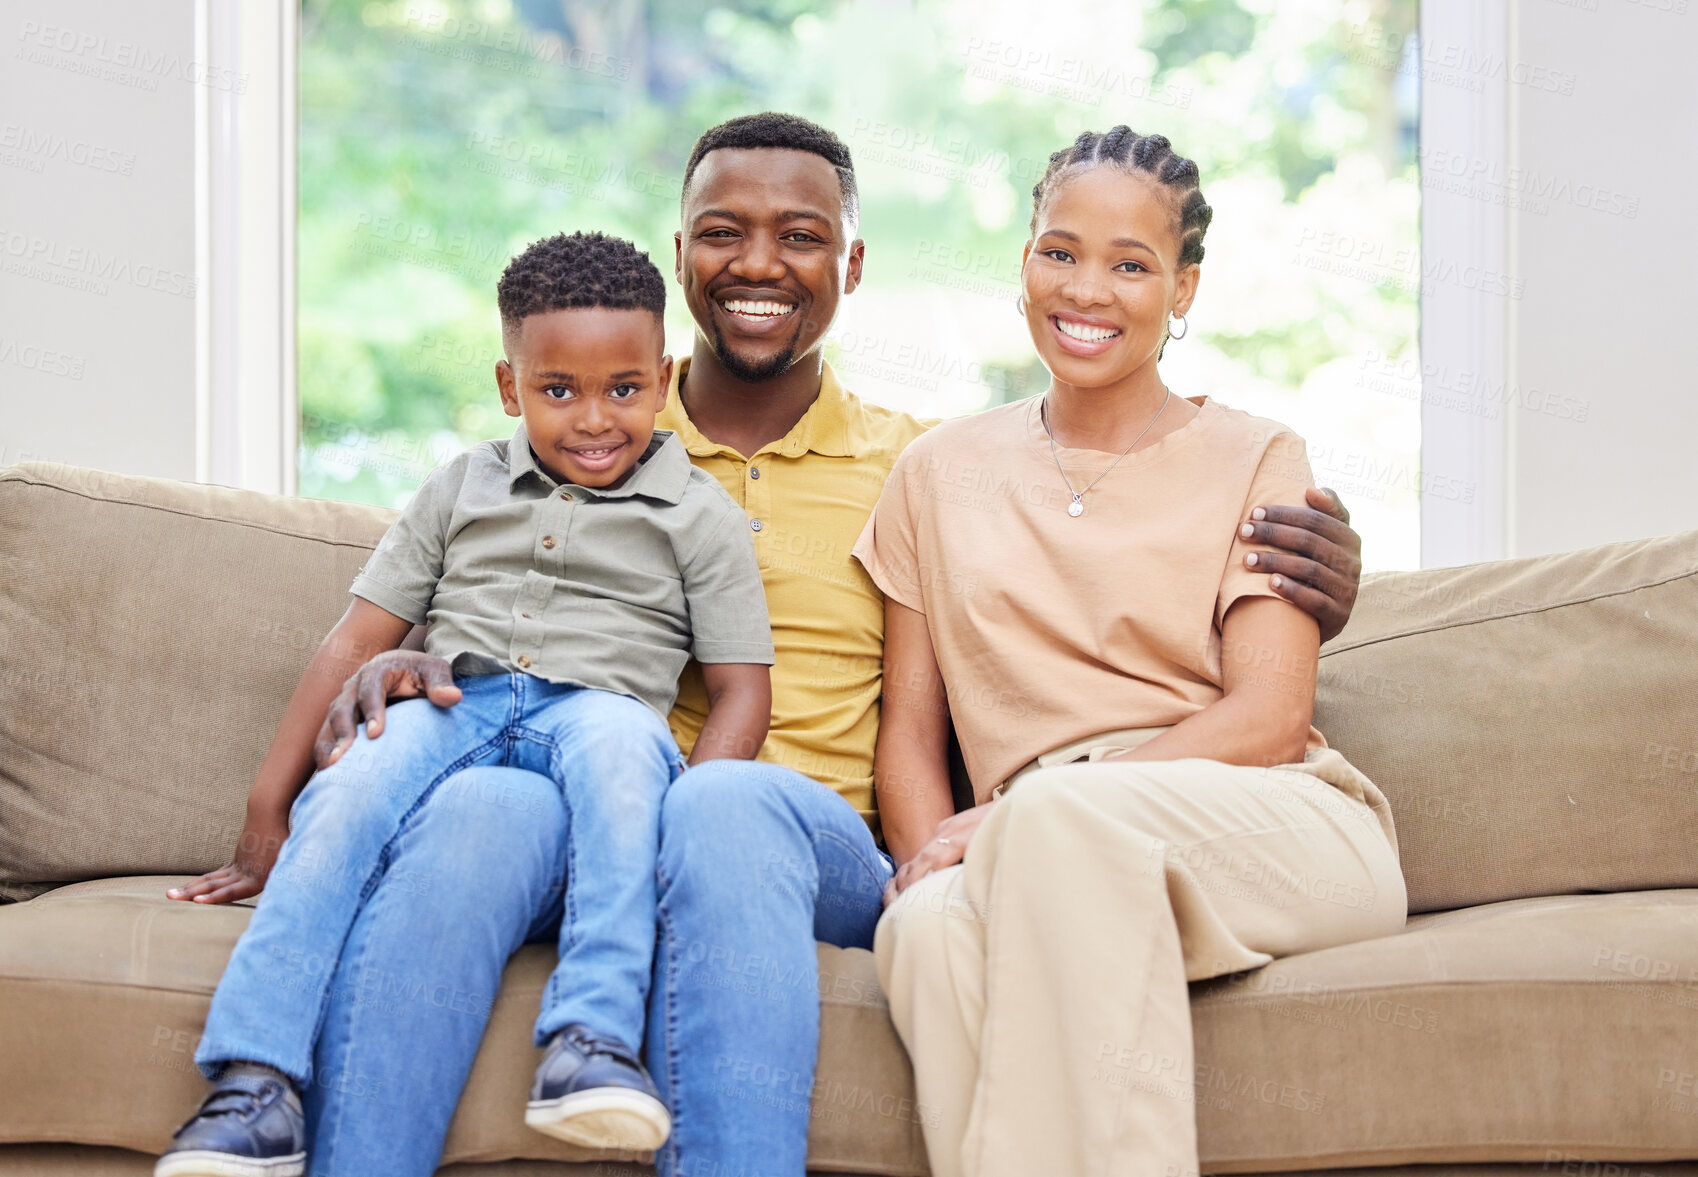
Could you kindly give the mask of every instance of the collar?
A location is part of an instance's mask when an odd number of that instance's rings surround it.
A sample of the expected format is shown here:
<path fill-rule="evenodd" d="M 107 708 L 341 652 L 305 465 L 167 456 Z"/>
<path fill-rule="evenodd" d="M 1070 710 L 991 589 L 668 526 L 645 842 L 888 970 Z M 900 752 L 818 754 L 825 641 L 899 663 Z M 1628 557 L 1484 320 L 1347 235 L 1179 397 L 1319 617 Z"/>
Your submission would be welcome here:
<path fill-rule="evenodd" d="M 639 495 L 671 504 L 679 503 L 690 480 L 691 467 L 688 456 L 672 431 L 657 427 L 639 463 L 621 486 L 612 489 L 581 486 L 577 488 L 591 496 L 612 499 Z M 508 458 L 510 491 L 528 476 L 534 476 L 552 489 L 560 484 L 536 462 L 522 422 L 517 428 L 509 444 Z"/>
<path fill-rule="evenodd" d="M 823 364 L 819 394 L 796 424 L 784 437 L 763 447 L 758 453 L 774 453 L 791 459 L 810 452 L 829 457 L 858 457 L 851 420 L 857 408 L 852 397 L 842 386 L 829 364 Z M 695 457 L 725 456 L 746 457 L 727 447 L 706 438 L 689 418 L 680 394 L 691 360 L 687 356 L 675 364 L 668 402 L 657 419 L 657 424 L 675 432 L 689 455 Z"/>

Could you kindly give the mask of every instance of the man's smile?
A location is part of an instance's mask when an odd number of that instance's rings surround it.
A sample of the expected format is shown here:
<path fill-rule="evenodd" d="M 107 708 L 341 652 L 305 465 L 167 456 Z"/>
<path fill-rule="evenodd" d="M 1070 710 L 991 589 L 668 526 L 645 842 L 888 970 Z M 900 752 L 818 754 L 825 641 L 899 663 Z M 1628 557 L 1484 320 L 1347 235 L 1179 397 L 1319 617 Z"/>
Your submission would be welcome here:
<path fill-rule="evenodd" d="M 725 299 L 720 304 L 725 310 L 733 314 L 759 321 L 788 315 L 796 309 L 795 305 L 769 300 Z"/>
<path fill-rule="evenodd" d="M 711 301 L 720 313 L 718 317 L 733 333 L 740 334 L 765 335 L 777 331 L 794 316 L 800 305 L 800 301 L 788 293 L 753 290 L 730 290 L 712 296 Z"/>

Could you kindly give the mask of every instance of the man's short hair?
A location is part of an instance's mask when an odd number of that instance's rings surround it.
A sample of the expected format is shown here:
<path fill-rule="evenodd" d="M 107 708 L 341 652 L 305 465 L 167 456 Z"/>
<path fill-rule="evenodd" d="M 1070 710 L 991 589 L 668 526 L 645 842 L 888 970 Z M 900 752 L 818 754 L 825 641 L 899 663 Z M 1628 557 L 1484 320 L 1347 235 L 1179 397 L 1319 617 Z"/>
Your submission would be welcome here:
<path fill-rule="evenodd" d="M 831 163 L 838 175 L 844 216 L 851 226 L 858 224 L 858 190 L 851 156 L 848 148 L 832 131 L 799 116 L 775 112 L 765 112 L 731 119 L 705 132 L 696 142 L 685 168 L 683 189 L 686 193 L 701 160 L 713 150 L 760 148 L 800 150 L 817 155 Z"/>
<path fill-rule="evenodd" d="M 647 310 L 663 318 L 666 294 L 664 279 L 649 257 L 627 241 L 598 232 L 560 234 L 534 242 L 511 260 L 498 282 L 498 303 L 504 334 L 515 330 L 525 317 L 557 310 L 601 308 Z"/>

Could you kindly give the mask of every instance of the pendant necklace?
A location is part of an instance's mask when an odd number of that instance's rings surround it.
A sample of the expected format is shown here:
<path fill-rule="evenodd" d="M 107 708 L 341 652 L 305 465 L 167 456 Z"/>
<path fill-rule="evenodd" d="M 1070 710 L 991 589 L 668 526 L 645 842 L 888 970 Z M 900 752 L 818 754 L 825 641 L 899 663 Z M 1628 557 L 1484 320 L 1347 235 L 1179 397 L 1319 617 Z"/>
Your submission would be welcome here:
<path fill-rule="evenodd" d="M 1040 417 L 1049 441 L 1052 458 L 1072 498 L 1066 509 L 1069 516 L 1076 518 L 1084 513 L 1084 496 L 1104 477 L 1115 468 L 1150 430 L 1162 414 L 1171 398 L 1171 391 L 1167 390 L 1166 395 L 1156 414 L 1129 446 L 1103 471 L 1082 490 L 1075 491 L 1060 462 L 1056 443 L 1047 421 L 1047 396 L 1040 402 Z"/>

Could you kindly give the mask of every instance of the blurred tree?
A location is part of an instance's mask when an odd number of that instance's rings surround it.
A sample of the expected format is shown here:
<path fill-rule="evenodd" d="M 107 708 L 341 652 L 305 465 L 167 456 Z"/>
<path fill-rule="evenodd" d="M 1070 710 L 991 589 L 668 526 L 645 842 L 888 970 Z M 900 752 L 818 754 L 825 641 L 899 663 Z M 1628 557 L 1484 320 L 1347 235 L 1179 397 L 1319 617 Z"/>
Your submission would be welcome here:
<path fill-rule="evenodd" d="M 1218 53 L 1235 58 L 1250 50 L 1256 34 L 1258 20 L 1235 0 L 1171 0 L 1152 5 L 1146 19 L 1145 47 L 1154 54 L 1162 70 L 1188 64 L 1207 54 Z"/>
<path fill-rule="evenodd" d="M 1372 45 L 1403 44 L 1415 25 L 1414 0 L 1156 0 L 1117 8 L 1062 0 L 1039 28 L 1025 0 L 585 0 L 303 0 L 300 88 L 299 357 L 303 493 L 399 505 L 437 459 L 464 444 L 508 432 L 491 376 L 499 351 L 493 285 L 511 253 L 549 232 L 594 227 L 633 238 L 669 273 L 682 165 L 700 131 L 732 115 L 777 107 L 831 125 L 853 148 L 861 178 L 868 281 L 846 307 L 829 352 L 862 395 L 937 416 L 1039 392 L 1046 377 L 1012 314 L 1033 186 L 1049 155 L 1081 131 L 1129 121 L 1139 131 L 1160 130 L 1199 162 L 1216 217 L 1194 333 L 1164 363 L 1187 388 L 1276 415 L 1340 445 L 1408 451 L 1419 401 L 1341 386 L 1336 375 L 1365 355 L 1412 358 L 1419 287 L 1414 79 Z M 1413 499 L 1401 489 L 1366 488 L 1366 525 L 1412 537 Z M 1343 227 L 1370 246 L 1367 266 L 1318 243 Z M 688 348 L 692 326 L 675 297 L 667 319 L 673 350 Z M 1387 563 L 1412 563 L 1389 538 Z"/>

